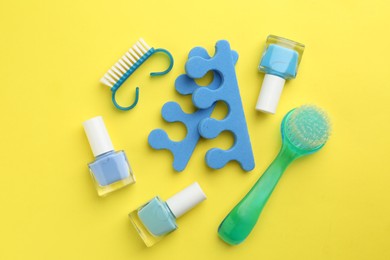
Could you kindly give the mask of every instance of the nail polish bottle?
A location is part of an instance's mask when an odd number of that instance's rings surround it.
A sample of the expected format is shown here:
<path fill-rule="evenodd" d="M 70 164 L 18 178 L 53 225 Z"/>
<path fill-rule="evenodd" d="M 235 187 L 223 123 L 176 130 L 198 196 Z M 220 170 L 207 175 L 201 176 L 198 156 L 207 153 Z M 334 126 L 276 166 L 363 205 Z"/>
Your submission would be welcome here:
<path fill-rule="evenodd" d="M 194 183 L 170 198 L 165 203 L 161 198 L 157 196 L 129 214 L 131 221 L 148 248 L 149 247 L 160 241 L 163 237 L 177 229 L 176 219 L 184 214 L 201 202 L 207 198 L 197 182 Z"/>
<path fill-rule="evenodd" d="M 271 35 L 267 37 L 266 48 L 262 56 L 259 67 L 259 71 L 266 74 L 264 78 L 259 97 L 256 105 L 256 109 L 263 112 L 274 114 L 276 110 L 284 85 L 286 80 L 292 79 L 296 77 L 298 71 L 298 67 L 302 57 L 305 46 L 304 45 L 278 36 Z"/>
<path fill-rule="evenodd" d="M 99 116 L 88 120 L 83 123 L 84 129 L 93 153 L 95 160 L 88 165 L 99 196 L 104 196 L 111 192 L 119 189 L 135 182 L 135 178 L 133 174 L 124 151 L 115 151 L 108 133 L 101 116 Z"/>

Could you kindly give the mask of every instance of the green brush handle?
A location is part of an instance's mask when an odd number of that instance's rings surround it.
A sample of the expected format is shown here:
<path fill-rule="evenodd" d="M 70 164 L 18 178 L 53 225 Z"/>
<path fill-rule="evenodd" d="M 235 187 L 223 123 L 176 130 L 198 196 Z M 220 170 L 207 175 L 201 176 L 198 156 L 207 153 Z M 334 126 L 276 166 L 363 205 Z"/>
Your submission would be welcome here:
<path fill-rule="evenodd" d="M 299 156 L 294 151 L 290 150 L 288 145 L 283 145 L 281 150 L 275 159 L 272 163 L 247 194 L 233 209 L 226 217 L 220 225 L 218 231 L 220 237 L 226 242 L 232 245 L 236 245 L 244 241 L 255 225 L 263 208 L 283 173 L 289 164 Z"/>

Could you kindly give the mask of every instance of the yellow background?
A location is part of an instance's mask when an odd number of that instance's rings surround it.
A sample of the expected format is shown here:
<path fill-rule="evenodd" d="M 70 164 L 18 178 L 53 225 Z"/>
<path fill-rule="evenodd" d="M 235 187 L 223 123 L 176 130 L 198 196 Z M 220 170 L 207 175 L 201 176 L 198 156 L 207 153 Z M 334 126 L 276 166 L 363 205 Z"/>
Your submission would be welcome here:
<path fill-rule="evenodd" d="M 384 0 L 358 1 L 354 0 L 304 1 L 192 1 L 59 1 L 40 0 L 36 1 L 0 1 L 0 80 L 1 84 L 0 171 L 0 259 L 390 259 L 390 170 L 389 166 L 390 126 L 389 47 L 390 3 Z M 215 41 L 226 38 L 240 55 L 236 70 L 257 166 L 251 173 L 245 173 L 234 162 L 218 172 L 208 169 L 203 158 L 206 151 L 213 147 L 230 147 L 233 138 L 227 133 L 214 140 L 200 143 L 184 173 L 173 172 L 170 152 L 152 150 L 147 143 L 147 136 L 154 128 L 165 128 L 176 141 L 186 134 L 181 124 L 166 124 L 161 118 L 160 109 L 167 101 L 178 101 L 187 112 L 191 110 L 190 98 L 181 96 L 174 91 L 174 79 L 183 72 L 187 54 L 192 47 L 203 46 L 213 53 Z M 327 145 L 318 153 L 295 162 L 284 175 L 264 210 L 256 227 L 246 242 L 236 247 L 227 246 L 217 236 L 217 228 L 221 220 L 248 190 L 274 158 L 281 144 L 279 127 L 283 115 L 292 108 L 307 103 L 317 104 L 329 112 L 333 125 L 332 136 Z M 127 213 L 156 195 L 166 198 L 197 180 L 209 197 L 206 201 L 178 220 L 179 229 L 151 248 L 146 248 L 131 225 Z M 286 84 L 276 115 L 265 115 L 255 112 L 254 108 L 263 77 L 256 69 L 268 34 L 274 34 L 301 42 L 306 45 L 298 77 Z M 81 122 L 102 114 L 116 149 L 125 149 L 138 183 L 103 198 L 98 197 L 89 176 L 87 165 L 93 159 Z M 147 73 L 164 69 L 166 61 L 162 55 L 156 55 L 129 80 L 120 92 L 120 102 L 127 103 L 133 98 L 135 86 L 139 84 L 141 93 L 139 105 L 131 112 L 121 112 L 113 108 L 109 89 L 99 83 L 99 79 L 140 36 L 152 46 L 165 48 L 171 51 L 175 59 L 175 66 L 169 74 L 160 78 L 150 78 Z M 221 119 L 226 109 L 222 105 L 214 116 Z"/>

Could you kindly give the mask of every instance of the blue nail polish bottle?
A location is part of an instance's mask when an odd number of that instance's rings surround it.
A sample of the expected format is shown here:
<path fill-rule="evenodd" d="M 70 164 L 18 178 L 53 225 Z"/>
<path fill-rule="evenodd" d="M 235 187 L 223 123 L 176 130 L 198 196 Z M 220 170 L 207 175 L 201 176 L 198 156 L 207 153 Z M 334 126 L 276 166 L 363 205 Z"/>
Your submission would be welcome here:
<path fill-rule="evenodd" d="M 149 247 L 160 241 L 163 237 L 177 229 L 176 219 L 181 216 L 207 198 L 197 182 L 171 197 L 165 202 L 159 197 L 157 196 L 139 208 L 129 214 L 132 223 L 147 246 Z"/>
<path fill-rule="evenodd" d="M 266 48 L 262 56 L 258 70 L 266 74 L 264 78 L 259 97 L 256 105 L 256 109 L 263 112 L 274 114 L 278 103 L 286 80 L 292 79 L 296 77 L 298 71 L 298 67 L 302 57 L 304 49 L 304 45 L 278 36 L 271 35 L 267 37 Z"/>
<path fill-rule="evenodd" d="M 135 182 L 135 178 L 133 174 L 124 151 L 114 151 L 112 143 L 105 126 L 102 117 L 100 116 L 88 120 L 83 123 L 84 128 L 93 153 L 96 159 L 88 165 L 99 196 L 104 196 L 111 192 L 126 186 Z"/>

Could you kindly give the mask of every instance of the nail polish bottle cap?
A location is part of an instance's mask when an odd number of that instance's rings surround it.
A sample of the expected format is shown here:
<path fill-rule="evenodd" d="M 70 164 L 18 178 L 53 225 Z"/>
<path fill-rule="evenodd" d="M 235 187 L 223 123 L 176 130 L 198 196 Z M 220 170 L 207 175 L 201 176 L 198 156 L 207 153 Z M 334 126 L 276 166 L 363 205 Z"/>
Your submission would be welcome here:
<path fill-rule="evenodd" d="M 256 110 L 257 110 L 268 113 L 274 114 L 276 111 L 277 106 L 286 80 L 278 76 L 273 75 L 269 74 L 266 74 L 264 78 L 260 93 L 258 99 L 256 106 Z"/>
<path fill-rule="evenodd" d="M 95 157 L 96 157 L 107 152 L 114 150 L 112 143 L 106 128 L 103 120 L 101 116 L 97 116 L 84 122 L 83 124 L 84 128 L 86 134 L 93 153 Z"/>
<path fill-rule="evenodd" d="M 179 192 L 170 198 L 166 200 L 167 205 L 175 216 L 177 218 L 178 218 L 190 210 L 198 204 L 206 199 L 206 196 L 197 182 L 194 183 L 183 190 Z"/>

